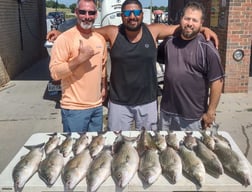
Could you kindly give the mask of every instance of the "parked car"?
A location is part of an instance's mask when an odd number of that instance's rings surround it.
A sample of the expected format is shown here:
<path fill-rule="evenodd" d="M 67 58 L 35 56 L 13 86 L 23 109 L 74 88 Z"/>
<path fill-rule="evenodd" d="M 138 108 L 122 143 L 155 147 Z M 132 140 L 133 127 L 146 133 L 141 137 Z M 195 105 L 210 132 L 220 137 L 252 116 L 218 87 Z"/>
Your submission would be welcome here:
<path fill-rule="evenodd" d="M 58 26 L 65 22 L 65 13 L 63 12 L 49 12 L 47 16 L 47 19 L 49 19 L 51 23 L 51 29 L 58 29 Z"/>

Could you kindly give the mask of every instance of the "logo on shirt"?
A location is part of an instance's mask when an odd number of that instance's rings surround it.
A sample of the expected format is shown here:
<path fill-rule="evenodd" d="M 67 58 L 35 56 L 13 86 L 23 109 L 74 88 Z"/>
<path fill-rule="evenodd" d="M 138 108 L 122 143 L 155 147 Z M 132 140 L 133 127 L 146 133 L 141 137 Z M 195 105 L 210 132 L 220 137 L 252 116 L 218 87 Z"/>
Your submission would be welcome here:
<path fill-rule="evenodd" d="M 149 48 L 151 46 L 149 44 L 145 44 L 145 48 Z"/>

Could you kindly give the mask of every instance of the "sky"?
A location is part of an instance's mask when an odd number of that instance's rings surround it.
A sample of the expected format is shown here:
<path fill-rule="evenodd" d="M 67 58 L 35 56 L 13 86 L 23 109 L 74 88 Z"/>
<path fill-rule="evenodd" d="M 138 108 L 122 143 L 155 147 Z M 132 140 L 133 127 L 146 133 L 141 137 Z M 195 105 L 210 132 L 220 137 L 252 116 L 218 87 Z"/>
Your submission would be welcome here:
<path fill-rule="evenodd" d="M 152 1 L 152 6 L 167 6 L 168 4 L 168 0 L 140 0 L 141 4 L 142 2 L 143 7 L 147 7 L 149 6 L 151 1 Z M 62 4 L 66 4 L 64 5 L 68 6 L 72 4 L 77 2 L 77 0 L 58 0 L 58 3 Z"/>

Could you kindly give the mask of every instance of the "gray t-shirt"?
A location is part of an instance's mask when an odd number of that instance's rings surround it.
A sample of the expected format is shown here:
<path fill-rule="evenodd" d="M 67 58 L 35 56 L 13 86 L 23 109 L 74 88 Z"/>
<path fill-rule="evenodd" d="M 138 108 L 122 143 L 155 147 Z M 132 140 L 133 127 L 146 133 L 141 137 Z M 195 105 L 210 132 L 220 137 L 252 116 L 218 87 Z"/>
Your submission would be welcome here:
<path fill-rule="evenodd" d="M 175 115 L 192 120 L 199 120 L 203 113 L 207 111 L 208 102 L 209 84 L 214 81 L 224 77 L 224 73 L 218 51 L 214 46 L 212 42 L 207 42 L 202 34 L 198 34 L 196 38 L 188 41 L 184 40 L 179 36 L 174 37 L 170 37 L 161 44 L 158 49 L 158 60 L 161 61 L 163 60 L 165 64 L 164 87 L 161 103 L 161 110 L 167 113 Z"/>

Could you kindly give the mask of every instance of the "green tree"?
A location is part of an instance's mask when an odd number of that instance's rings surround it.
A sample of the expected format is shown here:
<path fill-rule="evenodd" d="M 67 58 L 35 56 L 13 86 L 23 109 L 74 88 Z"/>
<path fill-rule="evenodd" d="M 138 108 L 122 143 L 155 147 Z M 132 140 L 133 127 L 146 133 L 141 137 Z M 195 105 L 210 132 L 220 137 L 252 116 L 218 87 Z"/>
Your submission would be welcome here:
<path fill-rule="evenodd" d="M 55 8 L 56 6 L 56 2 L 53 0 L 47 0 L 46 3 L 46 7 L 51 8 Z"/>
<path fill-rule="evenodd" d="M 69 7 L 71 11 L 71 13 L 74 13 L 75 12 L 76 4 L 77 3 L 74 3 L 69 6 Z"/>
<path fill-rule="evenodd" d="M 60 8 L 65 9 L 66 7 L 66 5 L 64 4 L 58 4 L 58 7 L 56 8 Z"/>

